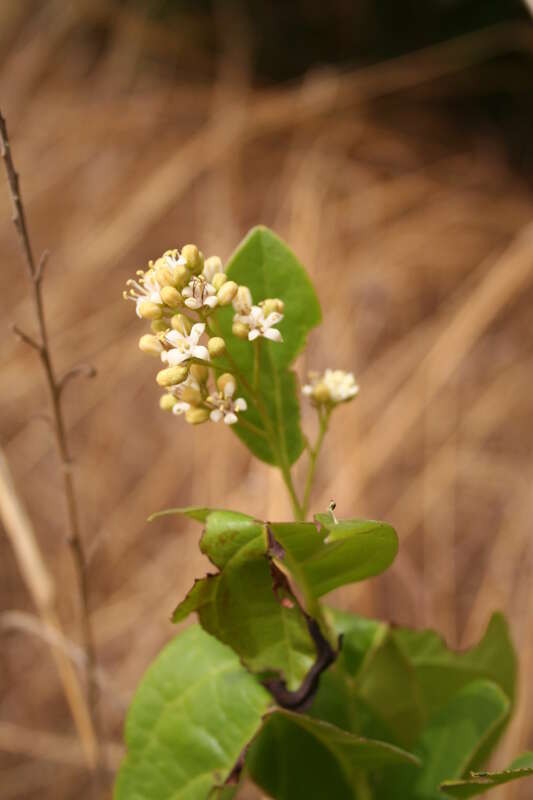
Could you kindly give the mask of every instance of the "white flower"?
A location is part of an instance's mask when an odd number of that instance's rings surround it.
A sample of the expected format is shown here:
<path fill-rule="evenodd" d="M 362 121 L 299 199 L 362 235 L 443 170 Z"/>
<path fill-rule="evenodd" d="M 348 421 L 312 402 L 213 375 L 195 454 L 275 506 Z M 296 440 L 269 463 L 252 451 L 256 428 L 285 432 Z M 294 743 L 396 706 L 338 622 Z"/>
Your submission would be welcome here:
<path fill-rule="evenodd" d="M 359 387 L 356 383 L 353 373 L 346 372 L 342 370 L 336 370 L 326 369 L 325 374 L 310 373 L 311 383 L 304 386 L 302 390 L 303 394 L 310 397 L 318 403 L 326 403 L 337 404 L 349 401 L 359 393 Z"/>
<path fill-rule="evenodd" d="M 123 295 L 125 299 L 132 300 L 136 303 L 136 314 L 141 317 L 139 309 L 141 303 L 148 301 L 159 305 L 163 304 L 160 293 L 161 288 L 155 277 L 153 270 L 149 270 L 146 272 L 138 271 L 139 281 L 131 279 L 127 281 L 128 290 Z"/>
<path fill-rule="evenodd" d="M 213 409 L 210 414 L 210 419 L 216 423 L 223 419 L 225 424 L 230 425 L 235 424 L 238 420 L 237 414 L 241 411 L 247 410 L 247 402 L 242 398 L 232 399 L 236 388 L 234 381 L 228 381 L 225 385 L 223 391 L 214 396 L 210 396 L 207 400 L 208 405 Z"/>
<path fill-rule="evenodd" d="M 172 408 L 172 413 L 176 415 L 180 415 L 186 412 L 191 407 L 189 403 L 182 401 L 177 401 Z"/>
<path fill-rule="evenodd" d="M 248 338 L 251 342 L 261 336 L 275 342 L 283 342 L 282 336 L 279 330 L 272 328 L 283 319 L 283 315 L 275 311 L 272 312 L 265 318 L 263 309 L 259 306 L 252 306 L 249 314 L 246 315 L 236 314 L 233 321 L 242 323 L 249 328 Z"/>
<path fill-rule="evenodd" d="M 200 338 L 204 332 L 205 328 L 205 324 L 201 323 L 196 323 L 192 328 L 189 335 L 185 335 L 179 331 L 173 330 L 168 331 L 165 335 L 165 340 L 168 344 L 172 345 L 172 349 L 165 351 L 161 354 L 162 361 L 166 362 L 171 366 L 176 366 L 192 358 L 196 358 L 204 360 L 209 360 L 209 354 L 206 347 L 198 344 Z"/>
<path fill-rule="evenodd" d="M 187 261 L 183 256 L 179 255 L 177 250 L 172 251 L 166 251 L 162 258 L 163 258 L 169 268 L 173 269 L 177 266 L 187 266 Z"/>
<path fill-rule="evenodd" d="M 212 309 L 217 306 L 218 302 L 217 291 L 213 285 L 206 279 L 204 275 L 194 276 L 181 292 L 182 295 L 185 299 L 185 305 L 192 310 L 197 310 L 205 306 Z"/>

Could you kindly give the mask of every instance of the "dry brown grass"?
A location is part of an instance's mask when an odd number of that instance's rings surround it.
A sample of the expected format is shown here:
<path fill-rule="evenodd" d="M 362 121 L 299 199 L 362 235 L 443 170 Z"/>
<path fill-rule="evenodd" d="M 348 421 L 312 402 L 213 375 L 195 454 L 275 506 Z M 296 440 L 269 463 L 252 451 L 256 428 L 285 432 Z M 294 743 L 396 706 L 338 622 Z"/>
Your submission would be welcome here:
<path fill-rule="evenodd" d="M 169 44 L 168 33 L 129 16 L 133 36 L 120 36 L 89 72 L 84 47 L 71 47 L 80 20 L 52 2 L 32 22 L 21 25 L 27 3 L 2 5 L 0 86 L 35 245 L 53 250 L 44 293 L 59 366 L 88 360 L 98 368 L 97 380 L 69 387 L 67 409 L 91 567 L 93 617 L 101 663 L 102 704 L 109 741 L 119 742 L 125 707 L 144 668 L 174 631 L 167 619 L 172 607 L 206 566 L 197 549 L 197 530 L 165 519 L 147 526 L 146 515 L 165 506 L 199 502 L 226 505 L 275 519 L 290 513 L 277 474 L 254 462 L 227 430 L 193 430 L 159 412 L 152 366 L 136 348 L 139 327 L 120 295 L 125 279 L 150 257 L 191 240 L 225 258 L 252 223 L 263 222 L 284 236 L 308 268 L 322 298 L 325 324 L 313 335 L 300 371 L 331 364 L 355 370 L 362 389 L 359 399 L 335 418 L 319 471 L 313 507 L 320 511 L 334 496 L 341 514 L 388 518 L 396 526 L 403 547 L 391 573 L 364 586 L 336 592 L 333 603 L 407 624 L 437 625 L 455 646 L 475 642 L 494 607 L 504 609 L 511 622 L 522 664 L 521 703 L 498 763 L 533 744 L 533 689 L 525 680 L 533 665 L 532 513 L 533 404 L 531 399 L 533 266 L 531 182 L 515 168 L 502 132 L 458 111 L 459 101 L 492 93 L 485 62 L 495 54 L 531 50 L 531 31 L 502 28 L 371 71 L 313 74 L 300 84 L 263 93 L 249 89 L 245 53 L 222 57 L 217 83 L 192 87 L 159 76 L 139 60 L 147 48 Z M 30 588 L 7 537 L 0 537 L 2 669 L 0 747 L 2 798 L 80 798 L 88 787 L 74 728 L 53 658 L 78 657 L 76 592 L 64 535 L 61 495 L 48 430 L 39 418 L 46 397 L 34 356 L 7 335 L 7 322 L 26 320 L 29 308 L 6 192 L 0 192 L 0 235 L 4 265 L 0 277 L 2 312 L 2 444 L 56 591 L 56 609 L 64 638 L 37 621 Z M 78 4 L 76 14 L 101 13 L 115 34 L 122 29 L 103 4 Z M 500 798 L 528 797 L 528 788 L 510 785 Z M 517 85 L 506 61 L 498 80 Z M 531 101 L 530 84 L 519 89 Z"/>

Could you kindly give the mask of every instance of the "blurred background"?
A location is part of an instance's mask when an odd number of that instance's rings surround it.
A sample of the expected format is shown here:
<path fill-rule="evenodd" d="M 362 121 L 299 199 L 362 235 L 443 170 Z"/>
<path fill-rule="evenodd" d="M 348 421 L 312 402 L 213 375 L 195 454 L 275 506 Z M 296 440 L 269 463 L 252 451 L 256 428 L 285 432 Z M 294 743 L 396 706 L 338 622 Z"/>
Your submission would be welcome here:
<path fill-rule="evenodd" d="M 118 761 L 125 708 L 145 667 L 175 632 L 168 619 L 173 607 L 206 566 L 197 548 L 198 528 L 169 518 L 146 524 L 148 513 L 170 506 L 201 503 L 237 508 L 264 518 L 285 518 L 291 511 L 276 472 L 252 460 L 242 445 L 223 425 L 194 429 L 159 410 L 153 363 L 136 348 L 142 327 L 121 295 L 126 279 L 165 250 L 195 241 L 206 254 L 227 258 L 250 225 L 264 222 L 285 239 L 308 269 L 321 298 L 325 319 L 298 365 L 299 374 L 329 366 L 353 370 L 362 390 L 356 402 L 336 412 L 319 468 L 312 509 L 321 512 L 335 498 L 339 515 L 389 519 L 400 533 L 400 556 L 385 577 L 331 595 L 334 605 L 406 624 L 437 627 L 452 646 L 465 647 L 478 640 L 494 608 L 507 613 L 521 660 L 519 709 L 495 762 L 501 768 L 520 750 L 533 747 L 533 651 L 533 459 L 533 313 L 533 29 L 527 5 L 517 0 L 344 0 L 284 2 L 204 0 L 54 0 L 4 0 L 0 5 L 0 92 L 36 251 L 50 248 L 44 300 L 58 371 L 80 361 L 95 365 L 98 377 L 69 385 L 65 406 L 90 566 L 90 601 L 100 664 L 101 706 L 111 765 Z M 48 572 L 49 610 L 59 621 L 62 637 L 52 636 L 34 602 L 36 574 L 21 571 L 11 539 L 0 530 L 0 794 L 3 800 L 88 798 L 90 787 L 65 694 L 67 680 L 57 651 L 81 664 L 79 603 L 65 530 L 61 477 L 43 414 L 48 400 L 37 356 L 9 335 L 10 322 L 31 329 L 33 316 L 4 179 L 0 201 L 2 358 L 1 443 Z M 494 800 L 531 797 L 531 783 L 504 786 Z M 313 434 L 314 416 L 307 412 L 304 426 Z"/>

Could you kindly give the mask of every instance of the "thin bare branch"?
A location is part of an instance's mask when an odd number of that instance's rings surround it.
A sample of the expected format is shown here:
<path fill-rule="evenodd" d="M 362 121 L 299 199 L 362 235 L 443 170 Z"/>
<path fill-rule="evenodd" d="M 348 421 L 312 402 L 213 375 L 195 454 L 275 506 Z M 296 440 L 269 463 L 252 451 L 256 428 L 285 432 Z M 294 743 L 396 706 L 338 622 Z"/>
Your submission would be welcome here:
<path fill-rule="evenodd" d="M 40 352 L 42 351 L 42 345 L 37 341 L 33 337 L 26 333 L 15 324 L 14 323 L 10 326 L 13 334 L 23 343 Z"/>
<path fill-rule="evenodd" d="M 95 797 L 100 795 L 105 767 L 101 745 L 102 735 L 98 704 L 97 662 L 90 616 L 88 570 L 85 550 L 80 528 L 78 505 L 71 466 L 71 462 L 61 402 L 62 389 L 68 380 L 87 368 L 74 367 L 60 381 L 56 377 L 49 345 L 42 293 L 42 278 L 48 255 L 45 250 L 36 266 L 33 254 L 20 189 L 19 178 L 14 165 L 5 119 L 0 112 L 0 153 L 4 162 L 13 209 L 13 221 L 19 237 L 19 241 L 30 285 L 40 339 L 40 343 L 15 326 L 14 331 L 25 343 L 38 350 L 48 387 L 54 425 L 56 448 L 61 467 L 66 508 L 68 529 L 67 539 L 71 548 L 80 597 L 83 646 L 86 656 L 88 704 L 96 747 L 96 754 L 93 786 Z"/>
<path fill-rule="evenodd" d="M 83 363 L 73 367 L 64 374 L 58 381 L 58 388 L 59 392 L 62 392 L 67 384 L 72 380 L 78 377 L 92 378 L 96 376 L 97 372 L 94 366 L 87 363 Z"/>
<path fill-rule="evenodd" d="M 49 259 L 50 255 L 50 251 L 45 249 L 42 253 L 38 263 L 34 278 L 35 282 L 40 283 L 42 280 L 44 275 L 44 271 Z"/>

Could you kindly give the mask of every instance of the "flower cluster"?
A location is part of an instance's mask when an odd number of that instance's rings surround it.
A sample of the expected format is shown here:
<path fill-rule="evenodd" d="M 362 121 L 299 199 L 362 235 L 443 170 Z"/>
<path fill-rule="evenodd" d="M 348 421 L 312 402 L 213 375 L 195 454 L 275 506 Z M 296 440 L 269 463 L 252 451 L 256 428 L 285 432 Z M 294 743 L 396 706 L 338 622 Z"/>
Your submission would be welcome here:
<path fill-rule="evenodd" d="M 304 395 L 309 397 L 314 406 L 327 406 L 332 407 L 342 403 L 347 402 L 355 397 L 359 391 L 359 387 L 356 383 L 353 374 L 342 370 L 336 370 L 326 369 L 323 375 L 316 372 L 309 373 L 310 383 L 304 386 L 302 390 Z"/>
<path fill-rule="evenodd" d="M 212 332 L 217 328 L 209 319 L 217 308 L 234 304 L 233 334 L 252 342 L 260 336 L 281 343 L 281 334 L 274 326 L 283 319 L 283 302 L 278 299 L 267 299 L 254 306 L 249 288 L 227 278 L 221 259 L 215 256 L 206 259 L 195 245 L 189 244 L 179 250 L 168 250 L 154 262 L 150 260 L 147 271 L 138 271 L 137 280 L 128 280 L 124 298 L 135 302 L 137 316 L 151 322 L 151 333 L 140 336 L 139 345 L 141 350 L 160 359 L 165 366 L 157 373 L 156 382 L 166 390 L 160 401 L 160 407 L 177 415 L 184 414 L 188 423 L 197 424 L 210 420 L 216 422 L 223 420 L 228 426 L 238 422 L 238 414 L 247 408 L 245 399 L 235 396 L 238 381 L 230 372 L 220 375 L 214 382 L 216 387 L 210 388 L 211 359 L 223 356 L 226 350 L 226 343 L 222 337 Z"/>

